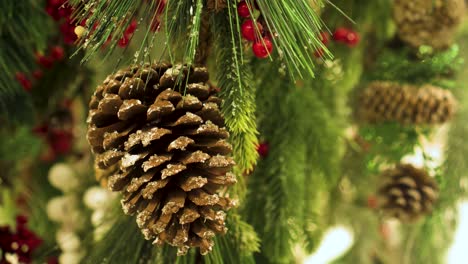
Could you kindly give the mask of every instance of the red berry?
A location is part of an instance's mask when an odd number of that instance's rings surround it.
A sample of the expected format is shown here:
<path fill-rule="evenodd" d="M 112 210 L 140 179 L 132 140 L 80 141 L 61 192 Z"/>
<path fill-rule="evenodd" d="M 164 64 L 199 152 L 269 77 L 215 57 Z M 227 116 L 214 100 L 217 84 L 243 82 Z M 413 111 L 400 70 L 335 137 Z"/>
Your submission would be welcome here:
<path fill-rule="evenodd" d="M 258 32 L 256 29 L 254 24 L 254 20 L 247 20 L 242 24 L 241 29 L 242 36 L 247 40 L 251 41 L 255 41 L 256 39 L 260 39 L 262 34 L 263 34 L 263 27 L 260 23 L 256 22 L 255 22 L 258 29 Z"/>
<path fill-rule="evenodd" d="M 46 136 L 49 130 L 49 128 L 48 124 L 42 124 L 37 126 L 32 129 L 32 132 L 38 136 Z"/>
<path fill-rule="evenodd" d="M 359 36 L 356 32 L 352 31 L 349 31 L 346 37 L 346 44 L 351 47 L 356 46 L 359 42 Z"/>
<path fill-rule="evenodd" d="M 374 195 L 370 195 L 367 200 L 367 206 L 372 209 L 376 209 L 378 206 L 378 201 L 376 196 Z"/>
<path fill-rule="evenodd" d="M 151 23 L 150 31 L 151 30 L 153 32 L 158 32 L 160 29 L 160 25 L 161 27 L 160 21 L 156 18 L 155 17 Z"/>
<path fill-rule="evenodd" d="M 338 42 L 346 42 L 347 40 L 347 36 L 349 32 L 349 30 L 345 28 L 341 27 L 339 28 L 337 28 L 333 34 L 333 39 Z"/>
<path fill-rule="evenodd" d="M 71 7 L 67 6 L 60 6 L 58 9 L 58 13 L 61 18 L 69 18 L 69 17 L 72 13 L 73 11 Z"/>
<path fill-rule="evenodd" d="M 52 58 L 47 56 L 42 55 L 38 55 L 37 59 L 37 63 L 42 66 L 46 68 L 51 68 L 53 66 L 53 62 L 54 62 Z"/>
<path fill-rule="evenodd" d="M 58 130 L 56 131 L 52 131 L 51 135 L 49 139 L 49 143 L 54 153 L 59 154 L 65 154 L 69 152 L 71 150 L 72 146 L 73 135 L 70 132 L 66 131 Z"/>
<path fill-rule="evenodd" d="M 57 21 L 61 18 L 56 8 L 55 7 L 47 6 L 45 10 L 47 11 L 45 12 L 55 20 Z"/>
<path fill-rule="evenodd" d="M 130 35 L 134 33 L 137 27 L 137 21 L 134 19 L 133 19 L 126 29 L 124 34 L 129 35 Z"/>
<path fill-rule="evenodd" d="M 129 41 L 129 37 L 126 35 L 124 35 L 118 42 L 118 46 L 122 48 L 126 47 L 127 45 L 128 47 Z"/>
<path fill-rule="evenodd" d="M 17 72 L 15 75 L 15 76 L 17 80 L 26 91 L 30 91 L 32 87 L 32 85 L 31 81 L 27 78 L 25 74 L 21 72 Z"/>
<path fill-rule="evenodd" d="M 273 49 L 273 45 L 271 41 L 268 37 L 266 37 L 261 40 L 257 41 L 253 44 L 252 48 L 254 55 L 258 58 L 267 58 L 271 53 Z"/>
<path fill-rule="evenodd" d="M 64 2 L 65 4 L 65 0 L 50 0 L 48 1 L 48 5 L 49 5 L 57 7 L 63 4 Z"/>
<path fill-rule="evenodd" d="M 329 42 L 329 38 L 330 36 L 328 32 L 320 32 L 320 39 L 324 45 L 327 45 Z"/>
<path fill-rule="evenodd" d="M 323 49 L 322 48 L 318 48 L 314 53 L 314 55 L 316 58 L 320 58 L 325 54 Z"/>
<path fill-rule="evenodd" d="M 263 142 L 258 145 L 257 146 L 257 151 L 259 155 L 263 158 L 267 157 L 269 152 L 269 144 L 267 142 Z"/>
<path fill-rule="evenodd" d="M 32 74 L 35 79 L 41 79 L 43 76 L 43 71 L 39 69 L 38 69 L 34 71 L 33 72 Z"/>
<path fill-rule="evenodd" d="M 64 49 L 62 47 L 58 46 L 53 46 L 50 50 L 50 56 L 55 60 L 61 61 L 64 57 Z"/>
<path fill-rule="evenodd" d="M 237 9 L 238 15 L 241 17 L 246 18 L 250 17 L 250 13 L 248 3 L 247 5 L 246 1 L 242 1 L 238 3 Z"/>
<path fill-rule="evenodd" d="M 386 240 L 388 240 L 390 238 L 392 231 L 390 226 L 386 223 L 382 223 L 379 227 L 379 232 L 382 237 Z"/>
<path fill-rule="evenodd" d="M 156 13 L 159 15 L 163 13 L 166 5 L 166 0 L 159 0 L 158 5 L 157 3 L 157 8 Z"/>

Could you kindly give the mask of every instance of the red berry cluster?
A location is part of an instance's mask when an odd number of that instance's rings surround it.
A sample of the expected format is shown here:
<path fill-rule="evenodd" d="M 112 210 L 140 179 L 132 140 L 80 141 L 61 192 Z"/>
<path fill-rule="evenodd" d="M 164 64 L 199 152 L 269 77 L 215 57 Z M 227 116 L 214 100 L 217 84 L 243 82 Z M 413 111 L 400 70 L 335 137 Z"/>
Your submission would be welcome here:
<path fill-rule="evenodd" d="M 161 20 L 160 18 L 162 13 L 164 12 L 166 5 L 166 1 L 168 0 L 154 0 L 156 1 L 156 5 L 157 7 L 156 12 L 153 18 L 152 19 L 150 29 L 153 32 L 157 32 L 160 30 Z"/>
<path fill-rule="evenodd" d="M 273 44 L 270 37 L 271 34 L 265 30 L 266 27 L 259 22 L 263 20 L 259 18 L 256 19 L 251 16 L 251 12 L 253 9 L 249 7 L 246 1 L 240 1 L 237 7 L 238 15 L 241 17 L 246 19 L 241 26 L 241 31 L 242 37 L 248 41 L 253 42 L 252 49 L 254 55 L 258 58 L 266 58 L 270 55 L 273 50 Z M 258 9 L 256 2 L 255 4 L 255 8 Z"/>
<path fill-rule="evenodd" d="M 133 35 L 137 27 L 137 21 L 134 19 L 132 19 L 132 20 L 128 26 L 125 30 L 122 37 L 120 38 L 118 42 L 118 46 L 122 48 L 126 47 L 129 43 L 131 38 Z"/>
<path fill-rule="evenodd" d="M 65 52 L 63 48 L 59 46 L 51 46 L 47 55 L 37 52 L 36 55 L 36 62 L 40 67 L 48 69 L 52 68 L 55 63 L 62 60 L 65 56 Z M 17 72 L 15 76 L 17 80 L 22 86 L 26 91 L 30 91 L 32 88 L 32 82 L 30 78 L 26 74 L 22 72 Z M 33 71 L 31 75 L 35 79 L 41 79 L 43 75 L 43 71 L 40 68 Z"/>
<path fill-rule="evenodd" d="M 67 0 L 48 0 L 46 8 L 46 12 L 56 21 L 61 21 L 60 27 L 60 31 L 62 32 L 64 42 L 67 44 L 72 44 L 78 39 L 74 31 L 76 26 L 71 16 L 73 12 L 73 8 L 67 4 Z"/>
<path fill-rule="evenodd" d="M 357 32 L 352 30 L 353 29 L 349 29 L 342 27 L 340 27 L 335 30 L 333 34 L 333 38 L 336 42 L 340 43 L 344 43 L 350 47 L 354 47 L 355 46 L 359 43 L 360 39 L 360 38 Z"/>
<path fill-rule="evenodd" d="M 352 30 L 341 27 L 335 30 L 333 34 L 333 40 L 338 43 L 342 43 L 348 45 L 346 46 L 352 47 L 356 46 L 359 42 L 360 39 L 358 33 Z M 323 44 L 326 46 L 329 44 L 330 39 L 330 35 L 326 32 L 321 32 L 320 34 L 320 38 Z M 324 51 L 321 47 L 314 52 L 314 56 L 320 58 L 324 55 Z"/>
<path fill-rule="evenodd" d="M 48 147 L 45 152 L 41 156 L 41 160 L 46 161 L 46 162 L 55 160 L 58 156 L 67 154 L 71 151 L 73 143 L 73 119 L 70 112 L 69 108 L 71 103 L 68 101 L 64 101 L 60 109 L 54 114 L 49 118 L 49 120 L 37 126 L 33 129 L 33 133 L 44 140 Z"/>
<path fill-rule="evenodd" d="M 10 254 L 15 254 L 18 258 L 19 263 L 33 263 L 32 255 L 33 251 L 37 248 L 42 244 L 42 240 L 33 232 L 27 227 L 27 218 L 23 216 L 18 216 L 16 219 L 16 230 L 8 226 L 4 226 L 0 227 L 0 252 L 3 252 L 0 255 L 0 263 L 10 263 L 5 258 L 8 252 Z"/>

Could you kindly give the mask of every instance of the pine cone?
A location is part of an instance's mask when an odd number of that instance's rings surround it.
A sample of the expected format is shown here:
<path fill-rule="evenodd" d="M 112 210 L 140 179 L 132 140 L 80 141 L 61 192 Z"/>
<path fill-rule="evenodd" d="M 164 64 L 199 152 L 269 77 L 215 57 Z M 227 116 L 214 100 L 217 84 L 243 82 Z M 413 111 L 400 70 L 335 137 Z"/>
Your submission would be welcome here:
<path fill-rule="evenodd" d="M 413 47 L 417 48 L 422 45 L 429 45 L 438 50 L 448 48 L 453 42 L 453 38 L 457 27 L 461 22 L 464 15 L 465 4 L 464 0 L 394 0 L 394 19 L 397 25 L 398 34 L 401 40 Z"/>
<path fill-rule="evenodd" d="M 406 125 L 411 124 L 415 125 L 428 124 L 438 124 L 443 123 L 451 119 L 455 111 L 455 99 L 450 91 L 430 85 L 424 85 L 420 88 L 410 85 L 404 85 L 393 82 L 376 81 L 369 84 L 362 94 L 359 112 L 360 117 L 365 121 L 371 123 L 377 123 L 389 121 L 395 121 Z"/>
<path fill-rule="evenodd" d="M 185 254 L 190 247 L 199 247 L 202 254 L 206 254 L 212 249 L 214 233 L 225 233 L 225 211 L 233 205 L 232 201 L 219 193 L 227 186 L 236 182 L 235 176 L 229 172 L 234 164 L 233 159 L 227 156 L 233 148 L 226 140 L 229 135 L 224 126 L 224 120 L 219 110 L 221 100 L 214 95 L 207 83 L 209 76 L 206 68 L 201 67 L 189 68 L 185 66 L 160 63 L 153 65 L 137 66 L 125 69 L 107 77 L 103 84 L 98 87 L 91 100 L 88 121 L 89 126 L 87 137 L 94 153 L 98 179 L 111 190 L 122 192 L 122 207 L 126 214 L 137 215 L 136 220 L 146 239 L 155 239 L 153 244 L 162 245 L 166 243 L 180 248 L 178 254 Z"/>
<path fill-rule="evenodd" d="M 396 168 L 387 170 L 383 172 L 382 176 L 385 177 L 384 182 L 379 190 L 379 203 L 380 207 L 387 216 L 395 217 L 403 221 L 412 221 L 417 219 L 422 216 L 431 212 L 438 195 L 438 188 L 435 180 L 428 175 L 426 171 L 416 168 L 409 164 L 399 164 Z"/>

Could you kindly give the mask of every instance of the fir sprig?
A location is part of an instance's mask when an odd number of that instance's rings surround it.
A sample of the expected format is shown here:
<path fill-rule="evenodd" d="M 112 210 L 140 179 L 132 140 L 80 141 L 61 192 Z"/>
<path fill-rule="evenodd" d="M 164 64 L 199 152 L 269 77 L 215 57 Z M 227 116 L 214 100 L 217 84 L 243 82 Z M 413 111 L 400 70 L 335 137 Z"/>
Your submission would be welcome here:
<path fill-rule="evenodd" d="M 217 62 L 223 63 L 224 67 L 219 67 L 217 73 L 218 85 L 221 90 L 220 94 L 224 101 L 222 109 L 226 124 L 231 134 L 231 141 L 233 145 L 233 153 L 240 172 L 251 170 L 255 163 L 258 155 L 255 149 L 257 142 L 257 131 L 255 117 L 255 93 L 250 71 L 248 65 L 242 63 L 241 52 L 239 48 L 240 44 L 240 39 L 236 32 L 236 26 L 233 19 L 228 14 L 233 12 L 234 8 L 230 7 L 216 16 L 215 29 L 215 35 L 218 36 L 217 57 Z"/>

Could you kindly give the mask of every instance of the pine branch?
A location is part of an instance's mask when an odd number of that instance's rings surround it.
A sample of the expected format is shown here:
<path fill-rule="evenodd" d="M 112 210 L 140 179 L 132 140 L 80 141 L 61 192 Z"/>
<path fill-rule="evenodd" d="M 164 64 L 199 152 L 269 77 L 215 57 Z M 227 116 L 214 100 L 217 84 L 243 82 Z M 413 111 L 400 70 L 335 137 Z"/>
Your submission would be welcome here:
<path fill-rule="evenodd" d="M 292 263 L 294 246 L 302 240 L 302 232 L 304 225 L 304 208 L 306 160 L 307 147 L 303 140 L 305 136 L 300 111 L 305 110 L 297 106 L 301 96 L 298 90 L 291 89 L 292 85 L 288 78 L 279 72 L 278 64 L 274 64 L 269 70 L 262 68 L 256 68 L 259 78 L 263 77 L 260 87 L 268 87 L 268 89 L 259 89 L 257 96 L 259 110 L 261 114 L 260 122 L 261 134 L 271 147 L 267 157 L 260 160 L 254 172 L 249 178 L 248 193 L 245 211 L 249 223 L 253 225 L 261 240 L 261 256 L 268 259 L 269 263 Z M 280 78 L 271 78 L 271 76 L 279 76 Z"/>
<path fill-rule="evenodd" d="M 252 169 L 256 161 L 258 155 L 255 149 L 257 142 L 257 131 L 255 119 L 255 98 L 253 84 L 251 78 L 251 73 L 247 65 L 243 64 L 240 49 L 241 42 L 236 30 L 236 25 L 232 15 L 235 10 L 231 5 L 226 10 L 217 14 L 214 27 L 217 38 L 217 62 L 222 64 L 218 69 L 217 75 L 218 85 L 221 90 L 220 96 L 224 100 L 222 108 L 227 127 L 231 134 L 231 141 L 233 145 L 234 155 L 239 171 L 244 172 Z"/>
<path fill-rule="evenodd" d="M 24 1 L 4 0 L 0 9 L 0 111 L 1 115 L 0 119 L 8 117 L 8 120 L 27 121 L 31 120 L 23 115 L 29 111 L 28 105 L 29 103 L 21 86 L 15 79 L 15 73 L 20 72 L 27 73 L 32 72 L 36 66 L 34 51 L 41 50 L 46 46 L 46 41 L 49 35 L 50 23 L 46 14 L 42 11 L 43 7 L 38 5 L 35 1 L 26 0 Z M 21 111 L 16 111 L 21 106 L 26 107 Z"/>
<path fill-rule="evenodd" d="M 115 218 L 111 220 L 115 221 L 111 228 L 101 240 L 95 243 L 91 243 L 89 248 L 92 249 L 88 254 L 83 261 L 83 263 L 103 263 L 121 264 L 136 263 L 149 263 L 153 256 L 154 247 L 150 241 L 145 241 L 133 218 L 122 214 L 118 205 L 115 209 Z"/>
<path fill-rule="evenodd" d="M 322 26 L 322 22 L 319 16 L 307 0 L 288 0 L 280 1 L 256 0 L 267 27 L 272 34 L 279 36 L 271 38 L 278 49 L 279 54 L 287 65 L 292 76 L 298 75 L 302 77 L 304 73 L 314 76 L 314 62 L 313 51 L 320 49 L 324 51 L 326 57 L 332 57 L 320 38 L 320 33 Z M 254 6 L 253 0 L 249 0 L 250 6 Z M 320 6 L 322 1 L 316 1 Z"/>
<path fill-rule="evenodd" d="M 375 67 L 370 75 L 369 79 L 376 80 L 404 81 L 406 82 L 419 84 L 432 83 L 436 84 L 441 83 L 439 79 L 445 79 L 453 77 L 462 64 L 462 59 L 458 56 L 459 48 L 457 45 L 453 45 L 450 49 L 433 55 L 420 55 L 421 57 L 416 59 L 410 57 L 413 56 L 408 48 L 397 51 L 391 50 L 384 50 L 377 60 Z"/>

